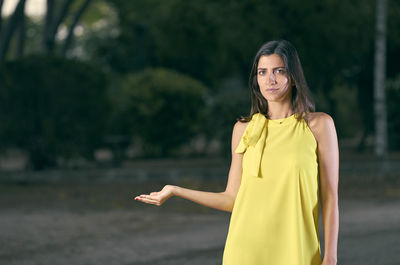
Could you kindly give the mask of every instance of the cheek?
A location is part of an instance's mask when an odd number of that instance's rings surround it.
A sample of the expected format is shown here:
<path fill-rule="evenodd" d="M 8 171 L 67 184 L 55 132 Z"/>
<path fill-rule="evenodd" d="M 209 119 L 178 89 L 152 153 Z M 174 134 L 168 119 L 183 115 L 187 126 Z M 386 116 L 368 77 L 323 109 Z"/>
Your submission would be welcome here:
<path fill-rule="evenodd" d="M 287 85 L 289 81 L 289 78 L 285 77 L 282 79 L 282 84 L 285 85 Z"/>

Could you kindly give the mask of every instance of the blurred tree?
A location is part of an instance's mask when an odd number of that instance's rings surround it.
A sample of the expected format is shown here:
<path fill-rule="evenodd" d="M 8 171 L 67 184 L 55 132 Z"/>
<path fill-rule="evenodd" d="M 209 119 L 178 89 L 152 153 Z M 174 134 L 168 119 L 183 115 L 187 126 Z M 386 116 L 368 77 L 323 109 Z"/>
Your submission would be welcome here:
<path fill-rule="evenodd" d="M 10 44 L 10 42 L 14 33 L 20 24 L 22 24 L 24 20 L 24 13 L 26 0 L 19 0 L 18 4 L 17 4 L 13 13 L 6 28 L 3 33 L 3 30 L 0 31 L 0 64 L 4 61 L 6 54 Z M 23 25 L 20 25 L 20 29 L 23 30 Z M 1 13 L 1 9 L 2 5 L 0 5 L 0 11 Z M 20 34 L 24 34 L 24 31 L 21 32 L 23 33 Z M 22 39 L 23 41 L 23 38 L 19 38 Z M 21 48 L 18 49 L 21 50 Z"/>
<path fill-rule="evenodd" d="M 342 0 L 302 1 L 284 0 L 277 2 L 257 0 L 230 1 L 226 0 L 216 1 L 206 0 L 202 2 L 178 0 L 164 1 L 160 0 L 136 1 L 107 0 L 114 5 L 119 15 L 120 34 L 102 43 L 98 52 L 103 62 L 119 73 L 138 71 L 149 66 L 170 68 L 194 77 L 210 87 L 212 96 L 216 97 L 223 85 L 223 80 L 231 78 L 246 80 L 254 53 L 264 41 L 281 38 L 287 39 L 295 45 L 299 53 L 309 85 L 316 98 L 317 111 L 325 111 L 332 115 L 339 125 L 338 132 L 339 137 L 354 137 L 362 133 L 359 151 L 363 150 L 367 136 L 373 133 L 375 120 L 373 112 L 373 72 L 375 0 L 357 0 L 349 2 Z M 400 2 L 392 0 L 389 12 L 388 40 L 388 50 L 389 58 L 394 58 L 399 53 L 400 37 L 397 29 L 400 23 L 399 10 Z M 388 77 L 393 77 L 400 69 L 398 64 L 389 60 Z M 347 108 L 342 107 L 343 97 L 349 97 L 356 101 Z M 358 115 L 362 118 L 348 118 L 352 115 Z"/>
<path fill-rule="evenodd" d="M 17 58 L 23 56 L 24 52 L 25 43 L 26 35 L 26 21 L 25 10 L 23 10 L 22 13 L 20 20 L 17 26 L 17 41 L 15 53 L 15 57 Z"/>
<path fill-rule="evenodd" d="M 117 35 L 120 31 L 117 23 L 118 19 L 117 14 L 112 5 L 104 0 L 90 1 L 86 0 L 75 2 L 74 9 L 77 12 L 72 12 L 75 16 L 70 16 L 60 28 L 60 40 L 58 40 L 61 54 L 69 58 L 78 58 L 81 60 L 87 60 L 92 62 L 105 70 L 110 70 L 108 65 L 101 61 L 98 56 L 94 56 L 94 49 L 104 46 L 105 39 Z M 87 5 L 91 7 L 88 9 Z"/>
<path fill-rule="evenodd" d="M 45 52 L 53 52 L 54 49 L 55 39 L 60 25 L 64 20 L 67 15 L 72 4 L 74 0 L 64 0 L 60 8 L 58 13 L 56 13 L 55 6 L 56 0 L 47 0 L 45 19 L 43 39 L 43 44 Z"/>
<path fill-rule="evenodd" d="M 5 0 L 0 0 L 0 35 L 1 37 L 2 23 L 2 11 L 1 13 L 3 5 L 4 1 Z"/>
<path fill-rule="evenodd" d="M 50 53 L 53 52 L 57 33 L 60 26 L 65 20 L 70 12 L 70 10 L 75 1 L 76 0 L 64 0 L 57 14 L 55 7 L 55 0 L 47 0 L 47 9 L 45 17 L 43 40 L 44 50 Z M 67 38 L 65 40 L 64 45 L 62 50 L 62 54 L 65 54 L 70 44 L 73 34 L 75 28 L 83 14 L 86 10 L 90 4 L 91 0 L 83 0 L 83 3 L 75 10 L 75 14 L 71 15 L 73 16 L 72 22 L 68 30 Z"/>
<path fill-rule="evenodd" d="M 376 26 L 375 47 L 374 79 L 374 101 L 375 123 L 375 139 L 374 148 L 375 154 L 378 159 L 384 159 L 387 154 L 387 121 L 385 89 L 386 69 L 386 34 L 387 4 L 387 0 L 377 0 Z"/>
<path fill-rule="evenodd" d="M 247 92 L 238 92 L 237 87 L 245 88 L 253 56 L 262 43 L 270 39 L 286 38 L 295 45 L 299 53 L 309 85 L 316 98 L 317 111 L 325 111 L 332 115 L 337 123 L 339 137 L 353 137 L 362 134 L 358 150 L 363 150 L 368 136 L 374 133 L 373 90 L 375 0 L 355 0 L 350 2 L 342 0 L 301 1 L 285 0 L 275 2 L 262 0 L 212 1 L 158 0 L 136 1 L 111 0 L 93 1 L 88 10 L 89 0 L 48 0 L 49 20 L 55 23 L 63 10 L 69 10 L 58 28 L 59 36 L 54 39 L 54 53 L 61 52 L 66 56 L 90 60 L 116 78 L 111 85 L 118 86 L 119 77 L 140 72 L 147 68 L 168 68 L 194 78 L 209 87 L 210 104 L 207 104 L 209 119 L 219 124 L 221 131 L 216 133 L 223 143 L 230 143 L 231 125 L 239 114 L 246 115 L 248 110 L 245 106 Z M 400 1 L 391 1 L 388 15 L 387 76 L 392 79 L 400 70 L 400 66 L 393 58 L 400 57 L 400 36 L 398 32 L 400 25 Z M 26 53 L 32 51 L 38 35 L 43 36 L 45 23 L 41 27 L 27 19 Z M 234 85 L 226 85 L 224 80 L 240 80 Z M 9 23 L 3 23 L 3 34 L 7 28 Z M 43 49 L 43 41 L 40 37 L 39 49 Z M 50 21 L 48 31 L 54 33 Z M 246 113 L 237 113 L 239 109 Z M 218 116 L 221 111 L 226 114 Z"/>
<path fill-rule="evenodd" d="M 33 56 L 11 62 L 6 62 L 0 69 L 0 131 L 0 148 L 18 147 L 28 151 L 30 156 L 30 162 L 33 169 L 42 169 L 56 164 L 58 158 L 82 157 L 91 158 L 94 149 L 103 143 L 105 125 L 109 108 L 109 104 L 106 95 L 107 79 L 101 71 L 85 63 L 53 57 Z"/>
<path fill-rule="evenodd" d="M 46 12 L 41 31 L 42 37 L 42 52 L 49 53 L 53 53 L 55 52 L 65 56 L 71 45 L 75 29 L 92 0 L 63 0 L 63 2 L 54 0 L 46 0 Z M 26 0 L 19 0 L 19 1 L 6 27 L 2 30 L 2 22 L 0 19 L 0 63 L 4 61 L 9 49 L 10 43 L 14 35 L 17 35 L 17 41 L 15 51 L 17 58 L 23 55 L 25 44 L 25 18 L 24 11 Z M 66 37 L 60 51 L 55 51 L 56 45 L 56 38 L 62 24 L 64 27 L 68 26 Z M 3 0 L 0 4 L 0 11 L 1 11 Z"/>
<path fill-rule="evenodd" d="M 73 18 L 72 23 L 68 30 L 67 36 L 65 40 L 64 44 L 62 48 L 61 54 L 65 56 L 70 46 L 74 35 L 74 31 L 77 25 L 83 14 L 88 7 L 91 1 L 92 0 L 84 0 L 84 2 L 83 3 L 75 14 Z"/>
<path fill-rule="evenodd" d="M 217 93 L 212 96 L 206 109 L 207 113 L 205 121 L 206 134 L 209 139 L 216 139 L 221 143 L 220 148 L 220 155 L 228 159 L 231 157 L 231 141 L 233 126 L 238 118 L 241 116 L 246 116 L 250 112 L 251 100 L 248 89 L 244 89 L 240 81 L 232 80 L 228 80 L 225 84 Z"/>
<path fill-rule="evenodd" d="M 340 40 L 356 39 L 356 31 L 349 31 L 344 25 L 353 23 L 362 24 L 352 16 L 348 16 L 348 6 L 327 0 L 321 2 L 307 1 L 299 3 L 287 0 L 272 4 L 268 1 L 253 0 L 247 1 L 217 1 L 190 2 L 181 0 L 167 1 L 153 0 L 144 2 L 138 1 L 131 2 L 116 0 L 109 0 L 116 5 L 120 15 L 121 35 L 116 41 L 122 44 L 110 46 L 109 53 L 102 50 L 103 54 L 115 54 L 109 58 L 119 57 L 120 61 L 113 60 L 114 65 L 120 64 L 114 68 L 124 71 L 136 70 L 148 65 L 167 67 L 186 73 L 199 79 L 216 90 L 221 86 L 221 79 L 236 77 L 243 80 L 247 79 L 252 57 L 263 42 L 275 38 L 286 38 L 292 41 L 298 48 L 307 70 L 312 69 L 309 73 L 313 91 L 321 89 L 327 94 L 343 71 L 354 68 L 354 61 L 348 58 L 348 43 Z M 335 113 L 335 101 L 329 98 L 328 112 Z M 140 64 L 131 63 L 147 54 Z M 134 31 L 135 25 L 140 25 L 141 32 Z M 142 45 L 139 49 L 135 46 L 143 42 L 150 45 Z M 356 9 L 361 4 L 357 2 L 352 8 Z M 359 46 L 354 49 L 362 50 Z M 312 29 L 306 25 L 313 25 Z"/>
<path fill-rule="evenodd" d="M 205 99 L 207 88 L 199 82 L 194 79 L 171 70 L 156 68 L 158 69 L 147 69 L 142 72 L 135 74 L 129 74 L 123 79 L 119 93 L 119 97 L 115 97 L 114 105 L 116 109 L 113 122 L 111 125 L 115 133 L 119 127 L 124 132 L 128 132 L 133 136 L 139 137 L 142 141 L 142 150 L 144 156 L 156 156 L 177 155 L 180 147 L 195 136 L 203 131 Z M 135 146 L 141 143 L 135 142 Z"/>

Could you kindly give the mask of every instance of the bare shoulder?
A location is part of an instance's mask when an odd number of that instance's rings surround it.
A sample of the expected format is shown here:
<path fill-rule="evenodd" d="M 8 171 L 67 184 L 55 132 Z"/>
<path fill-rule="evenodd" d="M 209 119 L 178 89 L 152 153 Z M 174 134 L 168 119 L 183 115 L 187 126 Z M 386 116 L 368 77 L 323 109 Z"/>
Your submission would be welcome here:
<path fill-rule="evenodd" d="M 249 122 L 243 122 L 237 121 L 234 126 L 232 134 L 232 143 L 231 147 L 232 149 L 232 153 L 234 153 L 234 151 L 237 147 L 246 129 Z"/>
<path fill-rule="evenodd" d="M 233 141 L 234 139 L 238 139 L 242 138 L 243 134 L 246 129 L 249 122 L 245 122 L 237 121 L 233 127 L 232 137 Z"/>
<path fill-rule="evenodd" d="M 240 136 L 241 137 L 246 129 L 249 122 L 245 122 L 237 121 L 234 126 L 233 130 L 233 134 L 239 134 Z"/>
<path fill-rule="evenodd" d="M 328 114 L 323 112 L 312 112 L 307 114 L 308 118 L 308 125 L 310 129 L 314 135 L 317 141 L 328 134 L 329 134 L 333 132 L 337 133 L 336 132 L 333 118 Z"/>
<path fill-rule="evenodd" d="M 310 112 L 312 113 L 308 113 L 307 115 L 309 119 L 309 126 L 311 127 L 318 126 L 329 125 L 329 123 L 333 123 L 333 119 L 329 114 L 322 112 Z"/>

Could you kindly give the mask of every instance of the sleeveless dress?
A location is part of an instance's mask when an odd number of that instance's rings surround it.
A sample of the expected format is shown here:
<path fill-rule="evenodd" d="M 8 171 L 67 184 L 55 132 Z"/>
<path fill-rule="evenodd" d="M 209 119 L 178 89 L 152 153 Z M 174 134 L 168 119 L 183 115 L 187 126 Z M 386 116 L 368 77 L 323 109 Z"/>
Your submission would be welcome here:
<path fill-rule="evenodd" d="M 242 178 L 231 216 L 229 228 L 223 255 L 223 265 L 321 265 L 321 256 L 319 234 L 319 182 L 317 148 L 317 143 L 313 134 L 304 119 L 297 121 L 297 113 L 285 118 L 272 120 L 268 119 L 262 114 L 256 113 L 252 117 L 234 153 L 244 153 L 242 164 Z"/>

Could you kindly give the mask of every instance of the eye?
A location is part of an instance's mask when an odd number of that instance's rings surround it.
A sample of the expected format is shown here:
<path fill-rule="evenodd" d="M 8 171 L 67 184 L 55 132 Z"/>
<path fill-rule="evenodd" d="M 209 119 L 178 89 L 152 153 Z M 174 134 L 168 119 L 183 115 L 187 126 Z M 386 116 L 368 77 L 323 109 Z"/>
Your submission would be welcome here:
<path fill-rule="evenodd" d="M 281 74 L 285 74 L 286 73 L 286 69 L 284 68 L 279 68 L 275 70 L 276 73 Z"/>
<path fill-rule="evenodd" d="M 264 75 L 265 74 L 265 70 L 259 70 L 258 73 L 258 75 Z"/>

